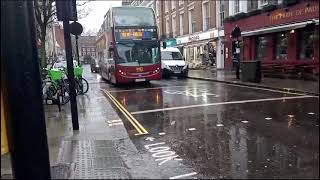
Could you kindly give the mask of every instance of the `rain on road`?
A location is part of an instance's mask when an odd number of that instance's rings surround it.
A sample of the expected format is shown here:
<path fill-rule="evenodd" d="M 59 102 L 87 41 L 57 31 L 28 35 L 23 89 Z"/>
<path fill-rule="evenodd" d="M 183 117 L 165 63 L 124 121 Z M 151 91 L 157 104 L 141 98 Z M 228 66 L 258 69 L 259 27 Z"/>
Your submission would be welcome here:
<path fill-rule="evenodd" d="M 124 115 L 123 110 L 119 110 L 119 106 L 114 106 L 122 119 L 131 139 L 141 154 L 148 155 L 150 160 L 157 163 L 163 177 L 172 179 L 181 178 L 319 178 L 319 98 L 302 94 L 288 93 L 272 90 L 197 80 L 183 79 L 171 79 L 153 82 L 149 85 L 133 85 L 129 87 L 120 87 L 116 88 L 110 85 L 104 84 L 100 88 L 111 95 L 131 114 Z M 148 133 L 141 135 L 137 134 L 137 128 L 141 130 L 139 125 L 134 126 L 126 118 L 131 115 Z M 111 103 L 110 97 L 106 96 Z"/>

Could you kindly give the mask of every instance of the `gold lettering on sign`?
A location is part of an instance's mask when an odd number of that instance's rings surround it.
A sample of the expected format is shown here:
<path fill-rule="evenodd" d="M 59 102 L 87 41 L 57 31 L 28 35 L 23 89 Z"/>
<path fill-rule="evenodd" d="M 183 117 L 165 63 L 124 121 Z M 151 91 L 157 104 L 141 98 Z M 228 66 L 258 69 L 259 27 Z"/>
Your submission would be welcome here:
<path fill-rule="evenodd" d="M 295 16 L 302 16 L 308 13 L 320 12 L 319 11 L 319 7 L 318 5 L 314 5 L 314 6 L 303 8 L 305 9 L 299 9 L 295 11 L 291 12 L 279 12 L 274 14 L 270 16 L 270 20 L 273 21 L 275 21 L 288 18 Z"/>

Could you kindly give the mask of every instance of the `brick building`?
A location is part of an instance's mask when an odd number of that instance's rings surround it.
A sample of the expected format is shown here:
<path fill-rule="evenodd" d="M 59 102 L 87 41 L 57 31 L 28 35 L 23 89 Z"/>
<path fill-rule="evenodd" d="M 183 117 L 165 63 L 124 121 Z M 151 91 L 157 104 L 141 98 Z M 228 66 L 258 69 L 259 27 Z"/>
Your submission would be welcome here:
<path fill-rule="evenodd" d="M 215 1 L 203 0 L 199 1 L 183 0 L 169 0 L 163 1 L 157 0 L 153 2 L 153 7 L 155 11 L 157 23 L 161 39 L 164 40 L 173 39 L 177 42 L 177 46 L 181 51 L 186 59 L 190 64 L 191 68 L 194 65 L 201 63 L 201 54 L 210 53 L 216 58 L 217 68 L 224 68 L 224 43 L 223 19 L 228 8 L 225 4 L 224 0 Z M 130 5 L 142 5 L 147 4 L 150 8 L 150 1 L 143 1 L 133 1 Z"/>
<path fill-rule="evenodd" d="M 237 54 L 235 50 L 239 46 L 235 44 L 236 40 L 231 37 L 231 33 L 236 25 L 242 30 L 240 41 L 241 43 L 240 59 L 247 60 L 260 60 L 264 66 L 275 64 L 283 66 L 287 66 L 291 68 L 300 65 L 314 65 L 315 71 L 319 71 L 319 1 L 314 1 L 292 0 L 293 1 L 277 0 L 260 0 L 256 1 L 240 0 L 234 0 L 228 2 L 230 17 L 225 18 L 226 50 L 225 59 L 227 67 L 232 67 L 232 63 L 234 58 Z"/>
<path fill-rule="evenodd" d="M 78 40 L 79 56 L 81 58 L 82 58 L 87 55 L 92 56 L 90 57 L 96 58 L 96 46 L 95 44 L 96 40 L 96 36 L 79 36 Z M 74 35 L 72 38 L 73 44 L 74 44 Z M 76 46 L 72 46 L 74 47 Z M 75 52 L 74 50 L 73 52 Z"/>

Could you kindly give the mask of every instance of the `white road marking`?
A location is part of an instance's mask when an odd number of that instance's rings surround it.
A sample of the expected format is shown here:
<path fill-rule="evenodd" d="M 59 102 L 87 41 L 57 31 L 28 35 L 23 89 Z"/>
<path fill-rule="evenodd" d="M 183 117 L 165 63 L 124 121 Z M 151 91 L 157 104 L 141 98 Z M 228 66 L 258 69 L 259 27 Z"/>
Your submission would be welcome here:
<path fill-rule="evenodd" d="M 198 174 L 196 172 L 192 172 L 192 173 L 185 174 L 171 177 L 168 179 L 178 179 L 184 177 L 192 176 Z"/>
<path fill-rule="evenodd" d="M 145 140 L 150 141 L 154 141 L 155 138 L 151 137 L 147 137 L 146 139 L 145 137 Z"/>
<path fill-rule="evenodd" d="M 122 120 L 109 120 L 106 122 L 111 123 L 122 122 Z"/>
<path fill-rule="evenodd" d="M 177 87 L 190 87 L 187 85 L 182 85 L 184 86 L 180 85 L 182 86 L 162 86 L 150 88 L 141 88 L 135 89 L 119 90 L 115 90 L 107 91 L 111 93 L 112 92 L 120 92 L 135 91 L 141 91 L 145 90 L 158 89 L 168 88 Z M 192 87 L 190 88 L 198 88 L 196 87 L 207 85 L 205 84 L 200 85 L 202 84 L 199 85 L 195 87 L 190 86 Z"/>
<path fill-rule="evenodd" d="M 110 123 L 109 126 L 124 125 L 122 124 L 124 123 L 121 122 L 117 123 Z"/>
<path fill-rule="evenodd" d="M 161 132 L 157 134 L 161 135 L 165 135 L 167 133 Z"/>
<path fill-rule="evenodd" d="M 288 115 L 288 117 L 292 117 L 291 118 L 295 116 L 293 115 Z"/>
<path fill-rule="evenodd" d="M 175 123 L 175 121 L 173 121 L 172 120 L 171 125 L 174 125 Z"/>
<path fill-rule="evenodd" d="M 310 115 L 314 115 L 316 113 L 311 112 L 307 113 Z"/>
<path fill-rule="evenodd" d="M 187 130 L 192 131 L 196 130 L 196 128 L 190 128 Z"/>
<path fill-rule="evenodd" d="M 232 101 L 213 103 L 200 104 L 194 105 L 182 106 L 165 108 L 148 110 L 132 112 L 131 114 L 141 114 L 154 112 L 165 111 L 175 110 L 191 108 L 200 107 L 213 106 L 231 104 L 237 104 L 248 103 L 257 102 L 272 101 L 276 101 L 286 99 L 296 99 L 309 98 L 313 98 L 317 96 L 294 96 L 292 97 L 288 97 L 272 98 L 258 99 L 248 100 Z"/>
<path fill-rule="evenodd" d="M 273 118 L 269 117 L 264 118 L 267 120 L 271 120 Z"/>
<path fill-rule="evenodd" d="M 215 126 L 220 127 L 225 126 L 222 124 L 218 124 Z"/>
<path fill-rule="evenodd" d="M 240 121 L 243 123 L 248 123 L 250 121 Z"/>

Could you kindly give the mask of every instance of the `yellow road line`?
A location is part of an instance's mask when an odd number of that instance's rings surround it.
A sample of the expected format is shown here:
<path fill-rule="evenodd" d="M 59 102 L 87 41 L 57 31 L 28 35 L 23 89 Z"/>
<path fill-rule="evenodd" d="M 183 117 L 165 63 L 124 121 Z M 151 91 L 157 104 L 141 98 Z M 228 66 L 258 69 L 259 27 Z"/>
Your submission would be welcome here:
<path fill-rule="evenodd" d="M 130 122 L 138 132 L 140 135 L 142 132 L 132 121 L 122 109 L 123 108 L 120 108 L 118 104 L 108 95 L 110 94 L 108 94 L 102 90 L 111 100 L 115 105 L 124 115 Z"/>
<path fill-rule="evenodd" d="M 136 124 L 137 125 L 138 125 L 140 129 L 145 133 L 143 134 L 148 134 L 148 132 L 136 119 L 132 116 L 130 112 L 127 111 L 125 107 L 123 107 L 119 101 L 118 102 L 114 96 L 112 96 L 112 94 L 107 91 L 105 92 L 108 93 L 110 97 L 114 99 L 117 104 L 121 107 L 122 107 L 122 109 L 126 112 L 129 117 L 131 117 L 131 118 Z"/>
<path fill-rule="evenodd" d="M 118 104 L 121 108 L 122 106 L 122 108 L 131 118 L 140 128 L 143 132 L 144 130 L 145 135 L 146 134 L 149 132 L 134 118 L 131 114 L 131 113 L 126 110 L 127 109 L 123 107 L 120 102 L 119 102 L 114 98 L 115 97 L 110 94 L 112 93 L 107 92 Z"/>
<path fill-rule="evenodd" d="M 138 135 L 144 134 L 148 134 L 148 131 L 133 117 L 126 109 L 126 108 L 121 105 L 121 103 L 116 100 L 116 98 L 111 95 L 108 91 L 101 89 L 112 101 L 117 107 L 126 117 L 135 128 L 138 132 L 139 133 Z"/>

